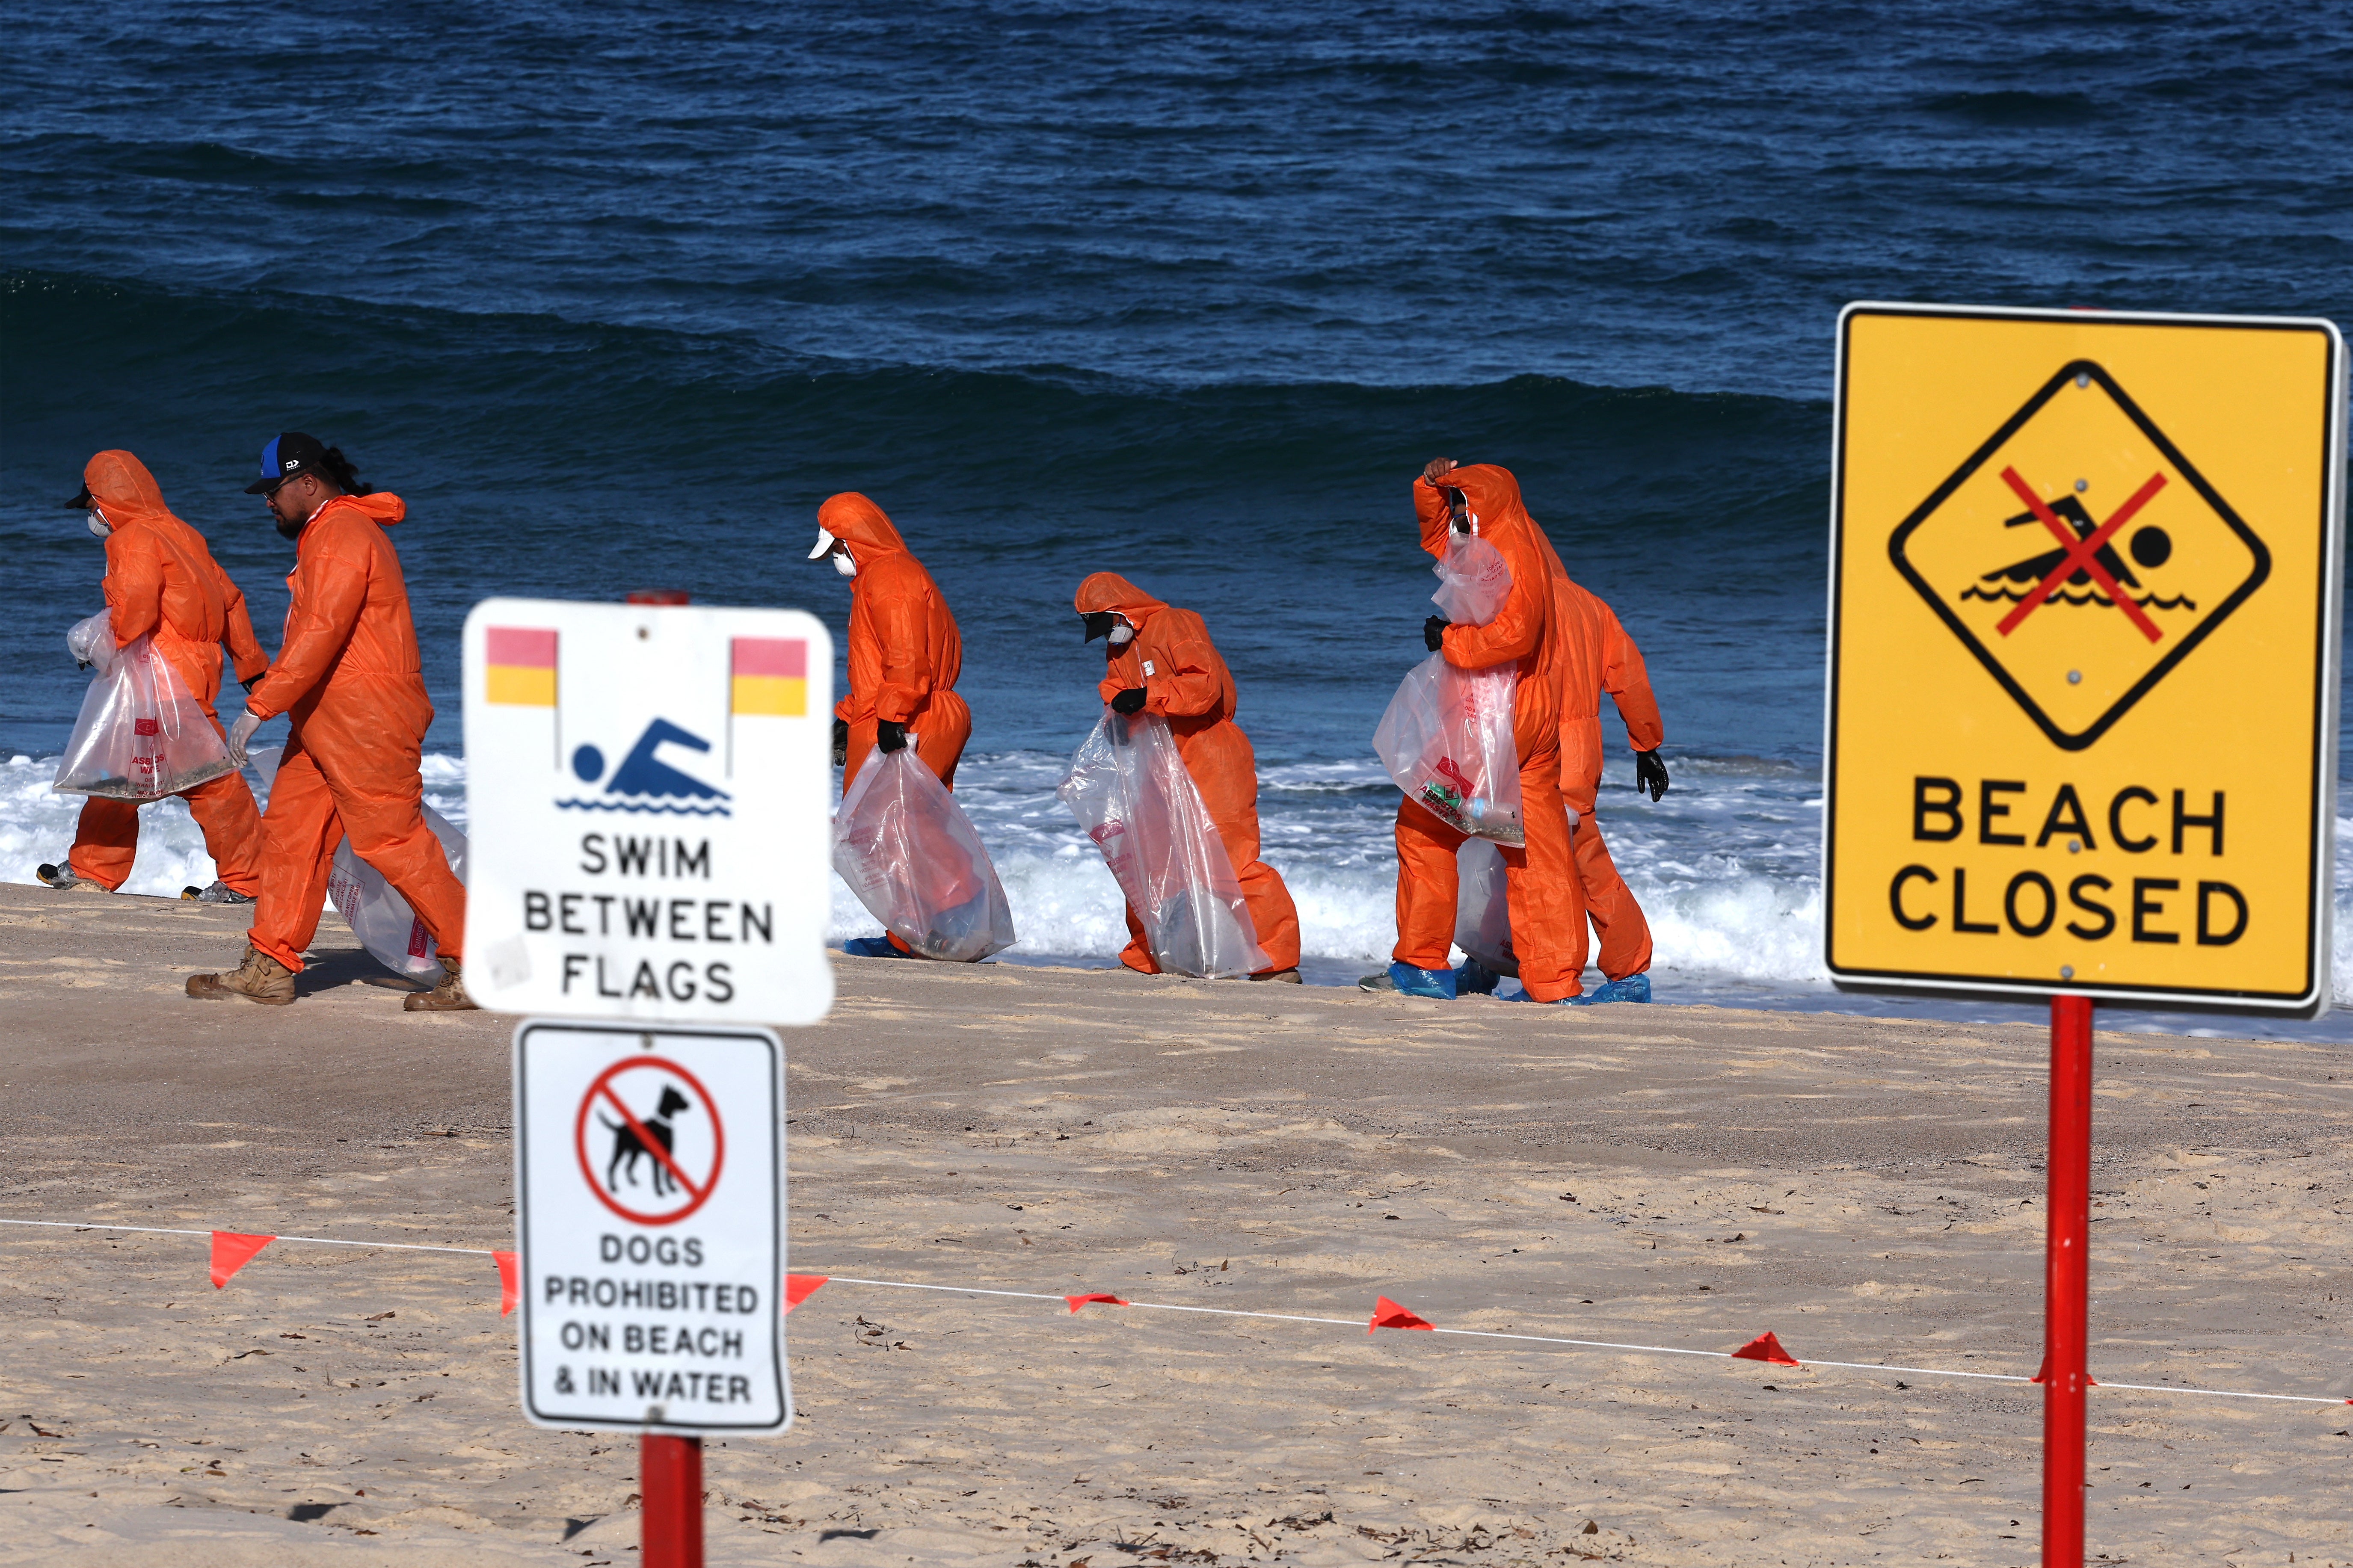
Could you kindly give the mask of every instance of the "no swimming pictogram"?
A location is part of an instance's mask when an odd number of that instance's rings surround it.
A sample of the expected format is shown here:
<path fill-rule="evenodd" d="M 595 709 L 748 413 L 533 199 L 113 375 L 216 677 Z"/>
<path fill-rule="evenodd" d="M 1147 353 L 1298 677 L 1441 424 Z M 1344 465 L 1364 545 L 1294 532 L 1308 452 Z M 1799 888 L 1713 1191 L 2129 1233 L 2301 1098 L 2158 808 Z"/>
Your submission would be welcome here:
<path fill-rule="evenodd" d="M 626 1221 L 650 1226 L 675 1225 L 702 1208 L 718 1186 L 725 1156 L 724 1129 L 717 1104 L 694 1075 L 673 1061 L 640 1054 L 612 1064 L 596 1078 L 580 1101 L 573 1137 L 581 1175 L 604 1206 Z"/>
<path fill-rule="evenodd" d="M 2251 596 L 2271 573 L 2271 552 L 2236 510 L 2100 362 L 2079 358 L 2064 363 L 1894 529 L 1887 551 L 1904 577 L 2053 743 L 2069 752 L 2091 746 Z"/>

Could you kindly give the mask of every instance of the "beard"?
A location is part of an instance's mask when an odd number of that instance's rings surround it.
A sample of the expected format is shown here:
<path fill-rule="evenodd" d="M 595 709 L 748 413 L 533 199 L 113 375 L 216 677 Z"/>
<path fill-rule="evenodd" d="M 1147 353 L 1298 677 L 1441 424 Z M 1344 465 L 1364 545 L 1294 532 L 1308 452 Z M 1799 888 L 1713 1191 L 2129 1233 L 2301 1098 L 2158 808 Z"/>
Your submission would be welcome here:
<path fill-rule="evenodd" d="M 273 520 L 277 531 L 284 538 L 290 541 L 297 540 L 307 525 L 308 520 L 290 521 L 283 517 L 273 514 Z"/>

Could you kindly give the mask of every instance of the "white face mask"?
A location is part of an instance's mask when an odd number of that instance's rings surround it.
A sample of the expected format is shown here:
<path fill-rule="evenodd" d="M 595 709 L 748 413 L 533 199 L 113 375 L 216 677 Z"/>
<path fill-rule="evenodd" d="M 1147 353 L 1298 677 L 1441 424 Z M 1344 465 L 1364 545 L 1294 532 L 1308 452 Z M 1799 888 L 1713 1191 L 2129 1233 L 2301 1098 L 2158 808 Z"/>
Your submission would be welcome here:
<path fill-rule="evenodd" d="M 1134 635 L 1134 628 L 1123 620 L 1114 624 L 1108 634 L 1108 642 L 1114 647 L 1122 646 L 1132 640 Z"/>
<path fill-rule="evenodd" d="M 99 510 L 94 507 L 88 510 L 87 520 L 90 531 L 95 536 L 102 540 L 110 538 L 111 531 Z"/>
<path fill-rule="evenodd" d="M 829 557 L 835 570 L 845 578 L 854 578 L 858 570 L 853 560 L 846 551 L 838 551 Z"/>

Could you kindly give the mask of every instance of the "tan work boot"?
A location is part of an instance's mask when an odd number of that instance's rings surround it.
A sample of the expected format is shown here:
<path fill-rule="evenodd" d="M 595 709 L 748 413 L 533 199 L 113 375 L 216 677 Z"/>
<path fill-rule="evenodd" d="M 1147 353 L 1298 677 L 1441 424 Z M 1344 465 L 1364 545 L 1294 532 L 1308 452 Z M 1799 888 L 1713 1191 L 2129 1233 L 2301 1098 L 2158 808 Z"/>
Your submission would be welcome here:
<path fill-rule="evenodd" d="M 273 1005 L 291 1005 L 296 999 L 293 971 L 249 943 L 239 968 L 230 973 L 191 975 L 185 983 L 186 994 L 198 999 L 224 999 L 237 996 L 260 1004 Z"/>
<path fill-rule="evenodd" d="M 1252 982 L 1267 982 L 1286 983 L 1297 984 L 1303 984 L 1303 978 L 1297 967 L 1293 966 L 1281 971 L 1269 971 L 1251 973 L 1249 977 Z"/>
<path fill-rule="evenodd" d="M 439 960 L 444 971 L 442 978 L 429 990 L 409 994 L 403 1000 L 404 1010 L 413 1012 L 436 1011 L 479 1010 L 478 1005 L 468 997 L 463 985 L 461 961 L 443 955 Z"/>

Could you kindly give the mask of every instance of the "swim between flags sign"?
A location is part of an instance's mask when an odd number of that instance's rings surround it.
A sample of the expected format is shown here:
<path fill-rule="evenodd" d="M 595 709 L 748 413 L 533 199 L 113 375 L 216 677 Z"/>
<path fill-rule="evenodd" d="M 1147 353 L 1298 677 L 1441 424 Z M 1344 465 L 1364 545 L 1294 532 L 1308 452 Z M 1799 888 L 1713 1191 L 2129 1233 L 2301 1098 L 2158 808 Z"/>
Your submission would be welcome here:
<path fill-rule="evenodd" d="M 464 639 L 470 845 L 466 984 L 475 1001 L 497 1011 L 681 1022 L 807 1023 L 825 1016 L 833 990 L 822 941 L 830 908 L 828 723 L 833 649 L 823 624 L 799 611 L 492 599 L 470 615 Z"/>
<path fill-rule="evenodd" d="M 2190 1007 L 2310 1016 L 2328 1005 L 2345 439 L 2342 339 L 2323 321 L 1856 304 L 1841 318 L 1826 750 L 1825 952 L 1841 989 L 2087 995 Z"/>

